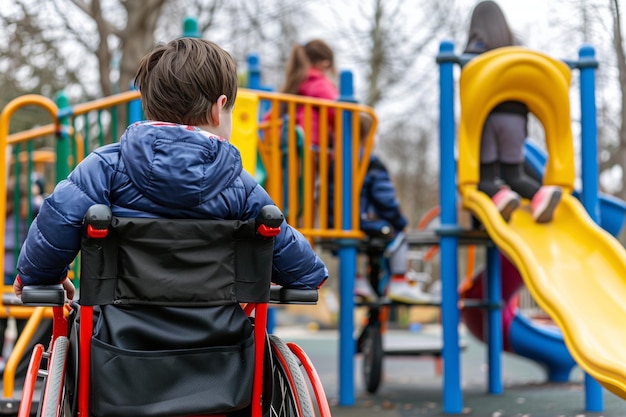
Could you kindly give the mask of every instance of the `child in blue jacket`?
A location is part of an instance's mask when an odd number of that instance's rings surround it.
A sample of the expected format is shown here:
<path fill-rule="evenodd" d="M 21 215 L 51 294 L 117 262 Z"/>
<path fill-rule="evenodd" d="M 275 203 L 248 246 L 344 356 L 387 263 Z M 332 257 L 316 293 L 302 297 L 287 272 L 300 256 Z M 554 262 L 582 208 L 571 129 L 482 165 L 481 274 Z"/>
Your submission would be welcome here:
<path fill-rule="evenodd" d="M 409 250 L 405 234 L 408 222 L 401 209 L 394 186 L 386 167 L 378 157 L 371 155 L 368 168 L 360 194 L 360 228 L 369 236 L 385 236 L 391 240 L 384 253 L 391 277 L 385 294 L 390 300 L 403 303 L 424 303 L 430 301 L 431 297 L 423 292 L 420 285 L 407 279 L 408 257 Z M 357 277 L 354 294 L 370 302 L 374 296 L 368 280 L 362 277 Z M 366 138 L 372 126 L 372 118 L 366 113 L 360 113 L 360 127 L 362 138 Z"/>
<path fill-rule="evenodd" d="M 233 58 L 216 44 L 202 39 L 182 38 L 158 46 L 141 60 L 134 82 L 141 94 L 144 113 L 150 120 L 133 124 L 128 127 L 118 143 L 107 145 L 94 151 L 73 170 L 44 201 L 39 214 L 31 226 L 18 261 L 18 276 L 14 283 L 14 291 L 19 296 L 24 285 L 62 283 L 70 300 L 74 295 L 74 288 L 67 276 L 69 266 L 79 251 L 83 216 L 91 205 L 100 203 L 110 206 L 114 216 L 129 217 L 245 220 L 255 218 L 263 206 L 273 203 L 267 193 L 243 168 L 239 151 L 230 143 L 232 112 L 237 90 L 237 70 Z M 284 222 L 275 241 L 273 264 L 273 282 L 287 287 L 309 289 L 317 288 L 327 279 L 328 271 L 302 234 Z"/>

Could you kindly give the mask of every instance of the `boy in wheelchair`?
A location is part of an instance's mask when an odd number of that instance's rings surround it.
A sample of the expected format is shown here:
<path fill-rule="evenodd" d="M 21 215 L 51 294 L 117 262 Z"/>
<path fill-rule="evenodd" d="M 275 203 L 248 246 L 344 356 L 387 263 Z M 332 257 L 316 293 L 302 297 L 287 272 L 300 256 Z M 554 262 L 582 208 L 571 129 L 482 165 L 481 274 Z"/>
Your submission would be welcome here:
<path fill-rule="evenodd" d="M 141 94 L 143 111 L 149 120 L 129 125 L 119 142 L 101 147 L 84 159 L 43 203 L 20 253 L 14 290 L 21 297 L 23 286 L 62 284 L 70 301 L 74 298 L 74 286 L 67 276 L 70 264 L 81 249 L 84 257 L 90 244 L 99 265 L 81 265 L 81 321 L 85 321 L 85 302 L 95 307 L 91 369 L 99 375 L 92 381 L 90 410 L 94 416 L 182 415 L 233 412 L 249 406 L 250 398 L 231 397 L 214 407 L 204 408 L 209 390 L 227 385 L 228 375 L 191 376 L 200 379 L 177 385 L 186 376 L 168 374 L 167 360 L 158 357 L 166 351 L 185 349 L 191 353 L 216 345 L 221 354 L 186 365 L 189 372 L 203 362 L 202 374 L 231 366 L 231 376 L 236 377 L 241 369 L 235 362 L 248 358 L 253 326 L 239 305 L 238 289 L 252 283 L 257 277 L 237 278 L 238 270 L 255 271 L 258 261 L 268 265 L 267 295 L 270 281 L 287 288 L 318 289 L 328 277 L 328 270 L 299 232 L 282 221 L 270 247 L 263 243 L 246 245 L 241 233 L 272 201 L 264 189 L 243 169 L 239 151 L 229 143 L 232 111 L 237 91 L 237 68 L 231 56 L 217 45 L 206 40 L 183 38 L 158 46 L 141 60 L 134 82 Z M 85 243 L 83 218 L 94 203 L 110 207 L 113 221 L 111 227 L 119 244 L 111 258 L 105 238 Z M 208 220 L 214 221 L 211 236 L 195 231 Z M 83 280 L 90 271 L 99 274 L 96 287 Z M 184 389 L 190 385 L 200 386 L 200 391 L 185 398 Z M 168 230 L 171 244 L 162 242 L 162 224 Z M 205 282 L 208 275 L 225 278 L 217 284 Z M 207 245 L 205 252 L 198 250 L 197 233 Z M 171 391 L 171 398 L 164 394 L 154 391 L 165 386 Z M 96 352 L 97 346 L 110 348 L 103 357 Z M 175 276 L 161 274 L 160 268 L 181 273 Z M 127 280 L 132 276 L 156 280 L 149 282 Z M 234 360 L 223 352 L 236 346 Z M 170 219 L 157 227 L 151 219 Z M 187 245 L 196 250 L 192 257 L 186 253 Z M 250 289 L 247 301 L 256 301 Z M 111 293 L 104 303 L 101 292 Z M 104 276 L 112 263 L 111 277 Z M 142 371 L 149 373 L 137 382 Z M 121 361 L 122 367 L 109 367 Z M 157 242 L 156 249 L 148 245 Z"/>
<path fill-rule="evenodd" d="M 237 91 L 236 64 L 229 54 L 211 42 L 183 38 L 158 47 L 141 60 L 134 82 L 141 93 L 143 110 L 149 121 L 136 123 L 128 127 L 118 143 L 105 146 L 91 153 L 68 177 L 57 185 L 53 194 L 44 201 L 37 219 L 33 223 L 21 254 L 14 289 L 18 296 L 23 285 L 62 283 L 71 292 L 71 283 L 66 278 L 69 265 L 78 252 L 83 216 L 91 205 L 98 203 L 109 205 L 114 215 L 132 217 L 208 219 L 248 219 L 256 217 L 262 207 L 273 203 L 265 191 L 242 167 L 240 152 L 229 143 L 232 111 Z M 275 242 L 273 273 L 273 282 L 293 288 L 318 288 L 328 276 L 326 268 L 300 233 L 285 224 Z"/>

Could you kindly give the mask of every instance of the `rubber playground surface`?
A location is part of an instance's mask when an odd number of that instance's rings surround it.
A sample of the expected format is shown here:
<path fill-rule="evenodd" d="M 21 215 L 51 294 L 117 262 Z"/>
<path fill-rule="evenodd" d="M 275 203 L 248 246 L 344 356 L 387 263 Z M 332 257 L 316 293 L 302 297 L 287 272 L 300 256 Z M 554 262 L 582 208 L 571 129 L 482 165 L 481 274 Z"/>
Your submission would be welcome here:
<path fill-rule="evenodd" d="M 500 395 L 487 394 L 486 346 L 464 331 L 462 338 L 466 345 L 462 358 L 463 415 L 494 417 L 617 417 L 626 416 L 626 401 L 603 389 L 603 412 L 585 412 L 584 376 L 579 367 L 574 368 L 568 383 L 548 383 L 545 372 L 535 362 L 507 353 L 503 354 L 503 373 L 504 393 Z M 386 356 L 383 365 L 383 380 L 377 392 L 373 394 L 366 393 L 361 376 L 361 360 L 358 354 L 355 360 L 355 405 L 338 405 L 338 335 L 336 330 L 311 331 L 279 326 L 275 333 L 286 341 L 295 341 L 308 353 L 322 380 L 334 417 L 345 417 L 444 416 L 442 409 L 442 377 L 437 375 L 434 359 L 424 356 Z M 418 343 L 436 343 L 440 340 L 438 327 L 428 327 L 418 333 L 413 333 L 403 330 L 391 330 L 384 336 L 385 347 Z"/>

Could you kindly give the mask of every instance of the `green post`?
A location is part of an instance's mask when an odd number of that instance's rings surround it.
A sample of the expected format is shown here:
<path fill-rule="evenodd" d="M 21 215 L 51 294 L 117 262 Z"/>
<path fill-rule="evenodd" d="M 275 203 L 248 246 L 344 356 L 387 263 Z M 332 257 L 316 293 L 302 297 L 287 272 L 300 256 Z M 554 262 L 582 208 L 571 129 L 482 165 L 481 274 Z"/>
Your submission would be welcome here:
<path fill-rule="evenodd" d="M 21 207 L 21 189 L 20 178 L 22 174 L 21 169 L 20 152 L 21 154 L 21 145 L 19 143 L 15 145 L 13 153 L 14 153 L 15 168 L 14 175 L 15 180 L 13 186 L 13 211 L 12 220 L 14 229 L 13 238 L 13 242 L 20 242 L 20 218 L 19 218 Z M 12 274 L 16 274 L 16 270 L 19 254 L 19 250 L 13 250 L 13 259 Z M 7 226 L 6 219 L 5 222 L 5 229 Z M 6 271 L 6 264 L 5 269 Z"/>
<path fill-rule="evenodd" d="M 183 32 L 182 37 L 200 38 L 201 34 L 198 29 L 198 23 L 196 17 L 186 16 L 183 21 Z"/>
<path fill-rule="evenodd" d="M 56 153 L 56 183 L 66 178 L 70 172 L 70 145 L 70 117 L 72 113 L 72 108 L 71 110 L 69 99 L 65 93 L 62 91 L 57 94 L 55 101 L 59 109 L 58 115 L 59 131 L 57 136 Z"/>
<path fill-rule="evenodd" d="M 74 164 L 70 160 L 70 131 L 71 125 L 70 121 L 73 111 L 70 105 L 69 99 L 63 90 L 57 94 L 55 101 L 59 109 L 57 116 L 59 125 L 59 130 L 57 135 L 56 154 L 56 183 L 67 178 Z M 73 282 L 76 288 L 80 288 L 79 274 L 80 266 L 80 261 L 77 257 L 72 266 L 74 277 Z"/>

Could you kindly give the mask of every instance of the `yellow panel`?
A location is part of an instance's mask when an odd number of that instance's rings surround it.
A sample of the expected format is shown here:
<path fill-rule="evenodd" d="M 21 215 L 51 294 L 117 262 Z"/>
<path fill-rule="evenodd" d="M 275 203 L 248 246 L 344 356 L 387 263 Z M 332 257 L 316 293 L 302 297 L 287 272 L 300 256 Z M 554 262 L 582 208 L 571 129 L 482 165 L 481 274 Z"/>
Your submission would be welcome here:
<path fill-rule="evenodd" d="M 258 95 L 248 91 L 243 91 L 239 90 L 233 112 L 233 122 L 231 138 L 231 143 L 238 148 L 241 154 L 244 169 L 253 176 L 255 175 L 257 158 L 258 134 L 258 108 L 259 100 Z"/>
<path fill-rule="evenodd" d="M 462 71 L 460 81 L 461 117 L 459 128 L 459 186 L 475 186 L 479 179 L 479 156 L 482 127 L 491 109 L 501 102 L 512 100 L 526 103 L 530 110 L 541 122 L 545 130 L 548 155 L 544 183 L 559 185 L 568 190 L 572 190 L 575 177 L 573 142 L 572 137 L 569 100 L 570 70 L 564 63 L 540 53 L 520 47 L 504 47 L 483 54 L 469 62 Z"/>

